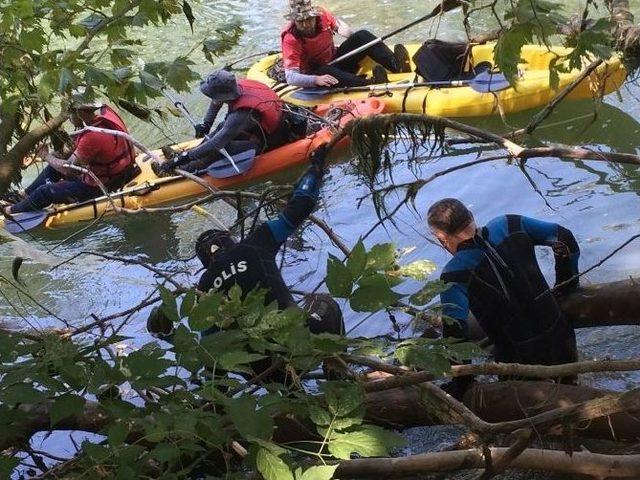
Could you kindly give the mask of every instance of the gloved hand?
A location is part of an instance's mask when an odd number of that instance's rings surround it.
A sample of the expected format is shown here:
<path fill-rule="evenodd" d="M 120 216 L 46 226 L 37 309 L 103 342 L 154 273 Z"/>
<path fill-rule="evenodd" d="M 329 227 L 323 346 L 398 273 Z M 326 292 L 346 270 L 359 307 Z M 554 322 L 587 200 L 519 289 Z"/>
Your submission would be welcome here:
<path fill-rule="evenodd" d="M 210 127 L 203 123 L 200 123 L 194 126 L 195 132 L 195 138 L 202 138 L 209 133 Z"/>
<path fill-rule="evenodd" d="M 311 153 L 310 158 L 310 162 L 312 166 L 317 172 L 317 173 L 321 174 L 324 172 L 326 163 L 326 157 L 329 151 L 326 143 L 324 143 L 319 146 Z"/>

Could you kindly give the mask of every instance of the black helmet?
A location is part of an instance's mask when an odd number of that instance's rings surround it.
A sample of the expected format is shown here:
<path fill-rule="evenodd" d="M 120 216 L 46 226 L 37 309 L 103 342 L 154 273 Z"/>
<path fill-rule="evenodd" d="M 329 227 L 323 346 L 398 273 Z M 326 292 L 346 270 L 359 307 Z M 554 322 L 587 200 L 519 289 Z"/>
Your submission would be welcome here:
<path fill-rule="evenodd" d="M 235 244 L 228 231 L 215 229 L 205 231 L 201 234 L 196 241 L 195 248 L 196 254 L 205 268 L 209 266 L 210 262 L 217 250 L 226 248 Z"/>

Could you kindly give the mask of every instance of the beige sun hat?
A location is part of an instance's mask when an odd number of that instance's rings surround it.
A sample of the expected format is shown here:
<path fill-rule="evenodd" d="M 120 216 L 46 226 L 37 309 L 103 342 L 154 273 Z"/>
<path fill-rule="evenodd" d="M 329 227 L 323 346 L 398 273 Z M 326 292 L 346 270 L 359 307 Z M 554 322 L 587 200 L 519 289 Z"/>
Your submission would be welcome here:
<path fill-rule="evenodd" d="M 311 0 L 289 0 L 289 5 L 290 11 L 284 16 L 288 20 L 295 21 L 304 20 L 313 17 L 318 16 L 320 13 L 318 8 L 313 5 Z"/>

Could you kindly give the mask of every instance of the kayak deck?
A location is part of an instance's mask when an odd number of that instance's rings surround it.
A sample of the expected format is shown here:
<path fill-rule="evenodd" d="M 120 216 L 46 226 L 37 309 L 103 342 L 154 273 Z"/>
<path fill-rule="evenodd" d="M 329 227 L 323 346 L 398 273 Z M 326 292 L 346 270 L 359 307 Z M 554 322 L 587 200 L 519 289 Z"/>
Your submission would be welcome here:
<path fill-rule="evenodd" d="M 204 186 L 181 176 L 157 177 L 151 168 L 151 163 L 145 154 L 137 155 L 136 161 L 142 172 L 122 189 L 111 194 L 111 201 L 104 196 L 70 205 L 57 205 L 50 208 L 43 226 L 52 229 L 65 227 L 75 223 L 112 215 L 116 213 L 111 204 L 112 200 L 117 207 L 135 210 L 151 207 L 204 195 L 209 192 Z M 321 144 L 329 141 L 333 134 L 331 128 L 325 127 L 301 139 L 257 156 L 251 168 L 241 174 L 226 178 L 214 178 L 204 175 L 199 177 L 216 189 L 226 189 L 240 186 L 287 169 L 304 164 L 308 159 L 311 152 Z M 317 115 L 342 125 L 354 118 L 384 112 L 384 102 L 379 99 L 366 99 L 362 100 L 350 100 L 321 105 L 313 111 Z M 179 152 L 188 150 L 198 145 L 203 140 L 195 139 L 173 146 L 173 150 Z M 155 154 L 164 159 L 162 152 L 158 150 Z M 339 145 L 344 145 L 349 139 L 344 139 Z M 0 226 L 3 226 L 4 219 L 0 219 Z"/>
<path fill-rule="evenodd" d="M 558 92 L 576 79 L 589 62 L 585 61 L 582 68 L 559 74 L 558 86 L 554 89 L 550 86 L 549 69 L 550 62 L 560 56 L 567 56 L 572 49 L 553 46 L 551 51 L 545 46 L 525 45 L 520 56 L 524 61 L 518 65 L 521 76 L 511 88 L 489 93 L 480 93 L 468 86 L 446 87 L 437 88 L 425 86 L 376 91 L 374 95 L 383 97 L 387 112 L 425 113 L 436 116 L 455 117 L 473 117 L 521 111 L 546 105 Z M 300 88 L 276 82 L 266 74 L 281 56 L 277 54 L 263 58 L 251 67 L 247 74 L 248 78 L 266 83 L 285 101 L 304 106 L 349 99 L 362 99 L 371 96 L 370 92 L 337 92 L 310 98 L 297 98 L 296 93 Z M 626 71 L 619 58 L 614 56 L 602 64 L 574 88 L 567 98 L 571 100 L 595 97 L 615 91 L 622 85 L 626 77 Z M 472 57 L 474 66 L 484 61 L 493 64 L 494 43 L 472 46 Z M 388 74 L 389 82 L 422 82 L 413 71 L 408 73 Z M 365 57 L 358 73 L 370 76 L 374 63 Z M 411 58 L 421 45 L 409 43 L 406 47 Z M 415 67 L 412 61 L 411 66 L 414 71 Z"/>

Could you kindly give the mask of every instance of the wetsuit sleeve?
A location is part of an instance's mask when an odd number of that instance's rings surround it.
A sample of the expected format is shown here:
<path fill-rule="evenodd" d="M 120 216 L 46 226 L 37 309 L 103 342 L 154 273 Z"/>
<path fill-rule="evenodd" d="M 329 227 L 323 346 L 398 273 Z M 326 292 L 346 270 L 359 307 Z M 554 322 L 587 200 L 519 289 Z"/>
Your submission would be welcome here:
<path fill-rule="evenodd" d="M 578 244 L 572 232 L 569 230 L 555 223 L 546 222 L 528 217 L 521 217 L 522 228 L 527 234 L 535 245 L 542 245 L 552 247 L 555 259 L 556 285 L 564 282 L 575 276 L 579 273 L 578 267 L 578 263 L 580 252 Z M 562 292 L 566 292 L 578 286 L 580 280 L 576 278 L 559 289 Z"/>
<path fill-rule="evenodd" d="M 276 219 L 267 222 L 259 226 L 245 241 L 254 245 L 269 250 L 274 256 L 282 244 L 304 221 L 314 210 L 318 198 L 322 175 L 312 168 L 305 173 L 297 184 L 291 197 L 283 210 Z"/>
<path fill-rule="evenodd" d="M 452 283 L 448 289 L 441 293 L 440 298 L 443 309 L 443 314 L 446 316 L 456 320 L 456 323 L 448 322 L 444 322 L 443 329 L 443 337 L 466 338 L 467 322 L 469 311 L 469 305 L 468 294 L 466 285 L 459 283 Z M 441 280 L 447 282 L 447 276 L 446 273 L 441 276 Z"/>
<path fill-rule="evenodd" d="M 222 106 L 222 102 L 212 101 L 209 106 L 202 123 L 205 127 L 207 133 L 209 132 Z"/>
<path fill-rule="evenodd" d="M 248 130 L 254 124 L 256 120 L 251 109 L 239 109 L 229 114 L 226 118 L 222 127 L 215 134 L 211 139 L 206 141 L 209 146 L 213 149 L 220 149 L 225 147 L 238 136 L 238 133 L 244 130 Z"/>

